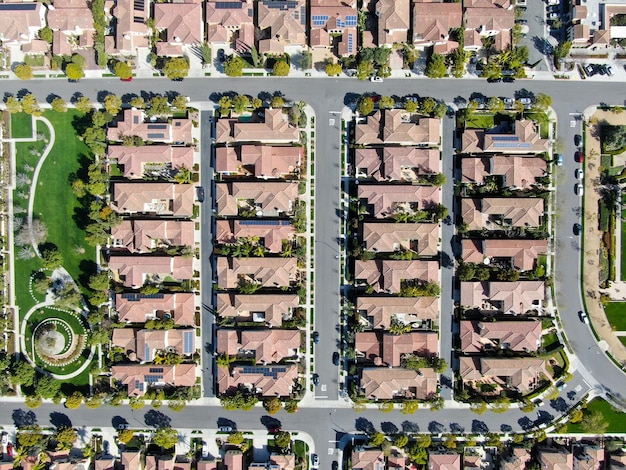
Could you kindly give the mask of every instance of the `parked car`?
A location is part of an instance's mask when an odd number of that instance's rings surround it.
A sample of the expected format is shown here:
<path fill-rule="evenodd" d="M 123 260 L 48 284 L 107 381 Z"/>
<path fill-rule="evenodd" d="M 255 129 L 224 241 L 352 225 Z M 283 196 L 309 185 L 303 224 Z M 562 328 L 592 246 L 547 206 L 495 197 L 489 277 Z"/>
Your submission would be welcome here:
<path fill-rule="evenodd" d="M 563 156 L 560 154 L 556 154 L 555 157 L 555 159 L 557 166 L 562 166 L 563 164 Z"/>
<path fill-rule="evenodd" d="M 581 145 L 582 141 L 582 136 L 580 134 L 576 134 L 575 136 L 574 134 L 574 142 L 577 147 L 579 147 Z"/>
<path fill-rule="evenodd" d="M 379 76 L 373 76 L 369 78 L 371 82 L 375 82 L 379 83 L 383 82 L 383 78 Z"/>
<path fill-rule="evenodd" d="M 607 75 L 609 76 L 613 76 L 614 74 L 612 67 L 609 65 L 604 65 L 602 68 L 605 70 Z"/>
<path fill-rule="evenodd" d="M 526 19 L 520 18 L 521 19 L 516 19 L 515 22 L 517 24 L 525 25 L 529 23 L 528 22 Z"/>
<path fill-rule="evenodd" d="M 219 62 L 224 62 L 225 60 L 225 53 L 224 49 L 218 49 L 217 53 L 217 57 Z"/>
<path fill-rule="evenodd" d="M 561 391 L 565 389 L 567 387 L 567 383 L 562 381 L 561 381 L 557 383 L 557 390 Z"/>
<path fill-rule="evenodd" d="M 319 460 L 317 454 L 311 454 L 311 466 L 314 467 L 318 467 L 319 463 Z"/>
<path fill-rule="evenodd" d="M 315 344 L 319 343 L 319 333 L 316 331 L 314 331 L 311 336 L 313 341 Z"/>
<path fill-rule="evenodd" d="M 204 188 L 200 186 L 200 187 L 197 188 L 197 198 L 200 203 L 204 202 L 205 197 L 205 193 Z"/>
<path fill-rule="evenodd" d="M 573 227 L 573 232 L 575 236 L 579 236 L 582 231 L 582 227 L 581 224 L 577 223 L 575 223 Z"/>
<path fill-rule="evenodd" d="M 550 14 L 549 12 L 547 16 L 548 20 L 555 20 L 561 15 L 557 12 L 551 12 Z"/>
<path fill-rule="evenodd" d="M 588 315 L 583 311 L 579 311 L 578 314 L 581 321 L 586 324 L 590 324 L 589 323 Z"/>
<path fill-rule="evenodd" d="M 312 381 L 315 386 L 318 386 L 319 384 L 319 375 L 315 373 L 312 376 Z"/>
<path fill-rule="evenodd" d="M 593 64 L 589 64 L 583 67 L 585 71 L 588 76 L 593 76 L 596 74 L 596 70 Z"/>
<path fill-rule="evenodd" d="M 133 77 L 131 76 L 132 77 L 124 78 L 120 78 L 121 81 L 126 82 L 131 82 L 133 81 Z"/>
<path fill-rule="evenodd" d="M 281 427 L 279 426 L 273 426 L 269 428 L 268 427 L 268 432 L 272 434 L 273 434 L 277 433 L 281 431 Z"/>
<path fill-rule="evenodd" d="M 584 156 L 582 151 L 579 151 L 575 152 L 575 161 L 579 163 L 583 163 L 584 161 Z"/>
<path fill-rule="evenodd" d="M 576 169 L 575 171 L 575 175 L 576 179 L 581 180 L 584 178 L 584 171 L 581 169 Z"/>
<path fill-rule="evenodd" d="M 503 78 L 503 81 L 507 83 L 513 83 L 515 82 L 515 78 L 511 76 L 507 76 Z"/>
<path fill-rule="evenodd" d="M 129 427 L 128 423 L 122 423 L 118 425 L 117 428 L 118 431 L 122 431 L 128 429 L 129 429 Z"/>
<path fill-rule="evenodd" d="M 233 430 L 232 426 L 220 426 L 218 429 L 219 432 L 224 432 L 228 433 L 233 432 Z"/>
<path fill-rule="evenodd" d="M 332 356 L 333 365 L 338 366 L 340 362 L 340 357 L 339 352 L 335 351 Z"/>
<path fill-rule="evenodd" d="M 579 183 L 575 185 L 575 191 L 578 196 L 582 196 L 584 193 L 584 186 L 580 183 Z"/>

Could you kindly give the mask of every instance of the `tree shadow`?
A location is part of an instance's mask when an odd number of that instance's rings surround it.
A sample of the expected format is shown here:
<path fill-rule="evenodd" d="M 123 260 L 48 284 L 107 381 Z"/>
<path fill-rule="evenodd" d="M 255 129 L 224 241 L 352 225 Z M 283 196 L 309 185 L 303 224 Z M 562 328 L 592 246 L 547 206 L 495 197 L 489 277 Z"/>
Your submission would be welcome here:
<path fill-rule="evenodd" d="M 31 92 L 28 89 L 24 88 L 23 88 L 19 90 L 15 96 L 20 100 L 24 98 L 24 96 L 25 96 Z"/>
<path fill-rule="evenodd" d="M 398 427 L 393 423 L 391 422 L 381 422 L 381 429 L 383 433 L 388 434 L 397 434 L 399 431 Z"/>
<path fill-rule="evenodd" d="M 52 104 L 52 101 L 57 98 L 60 98 L 60 96 L 54 93 L 50 93 L 46 98 L 46 102 L 49 104 Z"/>
<path fill-rule="evenodd" d="M 471 429 L 473 433 L 481 433 L 483 434 L 489 432 L 489 428 L 485 422 L 483 421 L 478 420 L 474 419 L 473 421 L 472 419 L 472 425 Z"/>
<path fill-rule="evenodd" d="M 144 421 L 147 426 L 152 427 L 159 428 L 170 427 L 171 423 L 171 418 L 159 411 L 155 410 L 150 410 L 144 414 Z"/>
<path fill-rule="evenodd" d="M 227 418 L 221 417 L 220 416 L 217 420 L 217 425 L 218 427 L 227 426 L 231 427 L 233 430 L 237 430 L 237 424 L 233 421 Z"/>
<path fill-rule="evenodd" d="M 355 429 L 358 431 L 363 432 L 367 434 L 371 434 L 375 432 L 375 427 L 374 427 L 372 422 L 365 418 L 360 417 L 355 420 Z"/>
<path fill-rule="evenodd" d="M 79 276 L 78 282 L 83 286 L 88 286 L 90 277 L 97 273 L 97 264 L 92 260 L 82 260 L 79 265 L 81 272 Z"/>
<path fill-rule="evenodd" d="M 512 426 L 511 426 L 507 424 L 501 424 L 500 428 L 501 432 L 507 433 L 512 431 Z"/>
<path fill-rule="evenodd" d="M 74 115 L 72 119 L 72 126 L 78 136 L 82 136 L 85 132 L 87 128 L 91 127 L 92 123 L 91 113 L 80 115 Z"/>
<path fill-rule="evenodd" d="M 12 419 L 15 426 L 19 428 L 21 427 L 33 425 L 37 423 L 37 417 L 35 413 L 31 410 L 27 411 L 20 409 L 15 409 L 12 413 Z"/>
<path fill-rule="evenodd" d="M 443 424 L 436 421 L 431 421 L 428 425 L 428 429 L 430 433 L 435 434 L 441 433 L 444 431 L 445 427 Z"/>
<path fill-rule="evenodd" d="M 419 431 L 419 426 L 417 423 L 405 420 L 401 423 L 402 431 L 405 433 L 418 433 Z"/>
<path fill-rule="evenodd" d="M 552 400 L 550 402 L 550 406 L 557 411 L 563 413 L 567 411 L 569 407 L 568 403 L 561 397 L 556 398 L 558 399 Z"/>
<path fill-rule="evenodd" d="M 532 429 L 533 425 L 533 422 L 528 417 L 524 416 L 518 420 L 518 423 L 523 430 L 528 430 Z"/>
<path fill-rule="evenodd" d="M 538 426 L 545 423 L 549 423 L 553 421 L 554 417 L 551 413 L 548 412 L 543 410 L 539 410 L 537 418 L 534 422 L 534 426 Z"/>
<path fill-rule="evenodd" d="M 268 415 L 265 415 L 260 418 L 260 421 L 263 425 L 264 426 L 269 429 L 274 428 L 280 428 L 282 424 L 281 421 L 273 417 Z"/>
<path fill-rule="evenodd" d="M 66 414 L 58 412 L 50 412 L 50 423 L 57 428 L 64 427 L 68 427 L 68 428 L 72 427 L 72 422 Z"/>
<path fill-rule="evenodd" d="M 123 425 L 127 425 L 129 424 L 125 418 L 121 416 L 117 415 L 112 417 L 111 421 L 113 428 L 118 429 Z"/>
<path fill-rule="evenodd" d="M 97 98 L 98 102 L 103 103 L 107 95 L 114 94 L 114 93 L 107 90 L 102 90 L 97 92 Z"/>
<path fill-rule="evenodd" d="M 450 423 L 449 428 L 450 426 L 450 431 L 453 433 L 464 433 L 465 429 L 463 426 L 457 423 Z"/>

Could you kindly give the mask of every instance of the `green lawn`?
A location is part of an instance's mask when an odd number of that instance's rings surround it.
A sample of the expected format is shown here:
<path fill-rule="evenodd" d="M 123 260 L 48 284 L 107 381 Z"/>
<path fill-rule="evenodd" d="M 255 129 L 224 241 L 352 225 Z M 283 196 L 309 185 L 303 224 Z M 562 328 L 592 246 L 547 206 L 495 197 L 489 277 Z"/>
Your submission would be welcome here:
<path fill-rule="evenodd" d="M 626 280 L 626 220 L 625 215 L 623 210 L 622 216 L 621 229 L 621 241 L 622 239 L 621 248 L 620 258 L 621 268 L 621 279 L 622 281 Z"/>
<path fill-rule="evenodd" d="M 494 121 L 494 113 L 485 113 L 475 112 L 471 118 L 466 121 L 466 128 L 473 129 L 490 129 L 495 126 Z"/>
<path fill-rule="evenodd" d="M 609 425 L 606 431 L 608 433 L 622 433 L 626 432 L 626 414 L 616 410 L 606 401 L 600 398 L 596 398 L 587 404 L 587 412 L 598 411 L 603 415 L 605 420 Z M 567 432 L 574 433 L 583 433 L 584 431 L 580 423 L 573 424 L 569 423 L 567 426 Z"/>
<path fill-rule="evenodd" d="M 605 307 L 605 313 L 610 324 L 613 330 L 620 331 L 626 331 L 626 302 L 609 302 Z"/>
<path fill-rule="evenodd" d="M 11 115 L 11 134 L 13 138 L 27 138 L 32 137 L 32 116 L 28 114 L 24 113 L 19 113 Z"/>
<path fill-rule="evenodd" d="M 626 336 L 618 336 L 619 341 L 625 346 L 626 346 Z"/>

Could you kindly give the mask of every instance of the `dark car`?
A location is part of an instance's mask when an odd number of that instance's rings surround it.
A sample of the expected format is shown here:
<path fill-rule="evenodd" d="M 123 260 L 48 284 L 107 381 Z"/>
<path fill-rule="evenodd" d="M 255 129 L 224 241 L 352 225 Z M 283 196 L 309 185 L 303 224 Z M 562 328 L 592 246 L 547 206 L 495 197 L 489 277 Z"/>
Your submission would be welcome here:
<path fill-rule="evenodd" d="M 515 78 L 511 76 L 508 76 L 503 78 L 503 81 L 507 83 L 513 83 L 515 82 Z"/>
<path fill-rule="evenodd" d="M 574 142 L 577 147 L 579 147 L 581 145 L 582 141 L 582 136 L 578 134 L 577 134 L 575 135 L 574 136 Z"/>
<path fill-rule="evenodd" d="M 489 83 L 497 83 L 502 81 L 502 78 L 488 78 L 487 81 Z"/>
<path fill-rule="evenodd" d="M 526 19 L 520 18 L 521 19 L 516 19 L 515 22 L 517 24 L 525 25 L 529 23 L 528 22 Z"/>
<path fill-rule="evenodd" d="M 277 433 L 281 431 L 281 427 L 279 426 L 275 426 L 268 428 L 268 432 L 273 434 Z"/>
<path fill-rule="evenodd" d="M 197 190 L 197 198 L 200 203 L 204 202 L 205 196 L 205 192 L 203 187 L 198 187 Z"/>
<path fill-rule="evenodd" d="M 579 151 L 575 152 L 575 161 L 579 163 L 583 163 L 584 161 L 584 156 L 582 151 Z"/>
<path fill-rule="evenodd" d="M 315 373 L 312 376 L 312 381 L 315 386 L 318 386 L 320 381 L 319 380 L 319 375 Z"/>
<path fill-rule="evenodd" d="M 333 365 L 338 366 L 340 362 L 340 357 L 339 352 L 335 351 L 332 356 Z"/>
<path fill-rule="evenodd" d="M 339 466 L 338 461 L 336 461 L 336 460 L 332 462 L 332 467 L 331 465 L 332 470 L 338 470 Z"/>
<path fill-rule="evenodd" d="M 574 235 L 579 236 L 582 230 L 581 224 L 577 223 L 575 223 L 573 227 L 573 231 Z"/>
<path fill-rule="evenodd" d="M 312 333 L 312 339 L 315 344 L 319 343 L 319 333 L 316 331 Z"/>
<path fill-rule="evenodd" d="M 224 62 L 225 58 L 225 53 L 224 49 L 219 49 L 217 52 L 217 57 L 220 62 Z"/>

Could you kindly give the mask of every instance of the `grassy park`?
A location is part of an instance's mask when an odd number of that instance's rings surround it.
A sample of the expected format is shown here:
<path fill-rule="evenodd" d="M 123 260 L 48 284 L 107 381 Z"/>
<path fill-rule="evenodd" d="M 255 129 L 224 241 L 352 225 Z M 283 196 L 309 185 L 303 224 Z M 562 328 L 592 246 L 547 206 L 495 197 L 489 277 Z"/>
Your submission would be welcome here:
<path fill-rule="evenodd" d="M 614 331 L 626 331 L 626 302 L 609 302 L 604 307 L 607 318 L 611 326 Z"/>
<path fill-rule="evenodd" d="M 618 411 L 610 404 L 606 401 L 600 398 L 596 398 L 589 402 L 584 412 L 585 415 L 596 412 L 602 415 L 603 419 L 608 425 L 605 433 L 622 433 L 626 432 L 626 414 Z M 569 423 L 567 426 L 567 432 L 574 433 L 584 433 L 585 431 L 584 426 L 580 423 Z"/>

